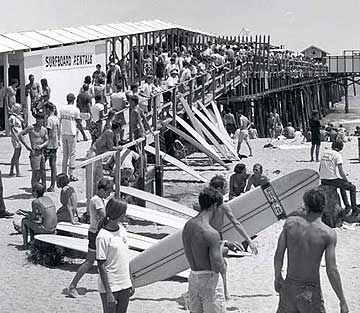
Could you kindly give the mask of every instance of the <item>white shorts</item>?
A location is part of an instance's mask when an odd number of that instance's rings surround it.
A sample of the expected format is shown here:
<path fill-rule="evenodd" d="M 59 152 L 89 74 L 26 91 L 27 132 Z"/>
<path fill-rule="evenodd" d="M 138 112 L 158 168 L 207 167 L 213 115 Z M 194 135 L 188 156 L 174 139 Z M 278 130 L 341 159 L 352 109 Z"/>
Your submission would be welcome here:
<path fill-rule="evenodd" d="M 223 281 L 221 275 L 212 271 L 191 271 L 189 277 L 188 304 L 190 312 L 195 313 L 226 313 L 226 305 L 224 291 Z"/>
<path fill-rule="evenodd" d="M 90 119 L 91 115 L 90 117 L 90 113 L 80 113 L 80 117 L 81 119 L 86 121 Z"/>
<path fill-rule="evenodd" d="M 241 130 L 239 136 L 239 142 L 241 142 L 241 143 L 245 141 L 245 142 L 249 142 L 249 134 L 247 129 L 243 130 Z"/>

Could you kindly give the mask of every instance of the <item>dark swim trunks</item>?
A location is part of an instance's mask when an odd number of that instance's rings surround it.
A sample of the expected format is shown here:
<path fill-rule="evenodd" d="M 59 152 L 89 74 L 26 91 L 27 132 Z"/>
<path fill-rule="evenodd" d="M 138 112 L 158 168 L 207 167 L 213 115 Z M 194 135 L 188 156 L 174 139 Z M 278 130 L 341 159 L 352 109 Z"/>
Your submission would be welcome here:
<path fill-rule="evenodd" d="M 299 282 L 286 278 L 282 287 L 281 288 L 279 293 L 280 297 L 277 313 L 326 313 L 325 309 L 320 285 L 312 283 L 303 283 Z"/>

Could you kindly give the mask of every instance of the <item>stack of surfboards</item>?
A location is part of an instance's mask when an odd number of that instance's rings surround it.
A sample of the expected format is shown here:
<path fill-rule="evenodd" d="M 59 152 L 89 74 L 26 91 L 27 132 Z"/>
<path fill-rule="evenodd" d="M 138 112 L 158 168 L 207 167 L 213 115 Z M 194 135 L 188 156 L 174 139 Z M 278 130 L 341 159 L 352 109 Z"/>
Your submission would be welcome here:
<path fill-rule="evenodd" d="M 140 218 L 147 218 L 151 221 L 177 228 L 177 231 L 161 240 L 157 240 L 135 234 L 129 233 L 128 239 L 130 248 L 143 252 L 133 252 L 130 266 L 136 288 L 169 278 L 188 269 L 189 265 L 185 256 L 182 241 L 182 228 L 186 221 L 198 213 L 178 203 L 126 187 L 123 192 L 137 197 L 141 197 L 145 200 L 155 202 L 171 211 L 182 214 L 184 218 L 176 217 L 170 214 L 157 215 L 148 208 L 139 208 L 130 205 L 128 214 Z M 308 169 L 295 171 L 273 180 L 267 185 L 256 188 L 228 202 L 235 216 L 242 224 L 250 236 L 252 236 L 298 209 L 303 203 L 302 199 L 304 192 L 319 185 L 319 176 L 316 171 Z M 87 252 L 87 239 L 74 238 L 56 235 L 36 235 L 35 239 L 72 249 Z M 60 222 L 57 229 L 86 236 L 88 225 L 73 225 Z M 224 239 L 235 241 L 243 241 L 229 221 L 225 220 L 222 231 Z M 139 209 L 141 213 L 136 213 L 136 209 Z"/>
<path fill-rule="evenodd" d="M 197 148 L 213 160 L 228 169 L 228 167 L 224 160 L 240 160 L 237 153 L 232 140 L 228 134 L 223 123 L 221 115 L 215 102 L 211 102 L 211 110 L 204 106 L 201 102 L 197 102 L 198 108 L 194 107 L 190 107 L 184 98 L 179 98 L 189 118 L 191 125 L 178 116 L 175 117 L 176 121 L 186 132 L 179 129 L 167 122 L 162 123 L 168 128 Z"/>

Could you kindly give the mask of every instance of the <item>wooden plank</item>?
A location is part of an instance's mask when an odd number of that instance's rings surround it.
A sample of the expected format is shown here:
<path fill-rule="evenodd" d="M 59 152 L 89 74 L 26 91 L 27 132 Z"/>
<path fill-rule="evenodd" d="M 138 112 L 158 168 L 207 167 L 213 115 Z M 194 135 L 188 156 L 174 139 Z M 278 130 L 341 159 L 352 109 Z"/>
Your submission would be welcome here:
<path fill-rule="evenodd" d="M 215 161 L 223 166 L 224 168 L 229 169 L 228 165 L 224 162 L 215 154 L 214 154 L 210 151 L 204 147 L 197 141 L 182 131 L 176 128 L 168 123 L 162 122 L 163 125 L 174 132 L 178 135 L 183 138 L 198 149 L 204 153 Z"/>
<path fill-rule="evenodd" d="M 183 97 L 180 97 L 180 101 L 188 116 L 192 124 L 195 129 L 200 135 L 200 136 L 204 137 L 204 135 L 201 128 L 197 125 L 194 114 L 188 103 L 187 103 Z"/>
<path fill-rule="evenodd" d="M 212 129 L 214 134 L 221 140 L 228 149 L 235 157 L 236 159 L 240 161 L 240 158 L 239 158 L 234 146 L 226 140 L 218 128 L 214 125 L 212 125 Z M 194 112 L 198 115 L 204 124 L 206 124 L 211 125 L 212 123 L 207 119 L 205 115 L 195 108 L 194 107 Z"/>
<path fill-rule="evenodd" d="M 176 116 L 176 121 L 191 135 L 201 144 L 208 150 L 219 157 L 220 157 L 216 151 L 208 144 L 206 140 L 197 133 L 194 128 L 193 128 L 180 117 L 178 116 Z"/>
<path fill-rule="evenodd" d="M 229 151 L 233 154 L 236 159 L 236 160 L 240 161 L 240 159 L 236 151 L 234 146 L 226 140 L 218 128 L 214 125 L 212 125 L 211 129 L 215 135 L 219 138 Z M 198 115 L 204 124 L 210 125 L 212 124 L 207 117 L 198 110 L 194 108 L 194 112 Z"/>
<path fill-rule="evenodd" d="M 179 160 L 167 154 L 160 150 L 159 153 L 160 157 L 167 162 L 168 162 L 174 165 L 180 169 L 186 172 L 197 179 L 204 182 L 207 182 L 207 179 L 206 179 L 194 170 Z M 151 146 L 145 146 L 145 151 L 146 151 L 154 155 L 156 154 L 155 148 Z"/>

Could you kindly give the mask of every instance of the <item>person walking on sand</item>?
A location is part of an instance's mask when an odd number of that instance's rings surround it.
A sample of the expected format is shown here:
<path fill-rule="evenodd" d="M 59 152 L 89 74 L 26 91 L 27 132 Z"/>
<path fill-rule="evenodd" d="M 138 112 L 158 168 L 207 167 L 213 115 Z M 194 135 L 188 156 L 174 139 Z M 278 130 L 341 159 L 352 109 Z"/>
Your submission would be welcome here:
<path fill-rule="evenodd" d="M 319 114 L 317 110 L 313 110 L 312 113 L 312 117 L 309 122 L 310 129 L 311 133 L 311 141 L 312 145 L 310 150 L 311 160 L 309 161 L 313 162 L 314 160 L 314 149 L 315 151 L 316 162 L 319 162 L 319 154 L 321 142 L 321 138 L 320 134 L 321 126 L 319 119 Z"/>
<path fill-rule="evenodd" d="M 221 240 L 223 238 L 222 231 L 224 226 L 225 216 L 233 225 L 236 230 L 240 236 L 240 238 L 244 238 L 246 241 L 241 243 L 244 245 L 249 247 L 254 255 L 259 254 L 256 246 L 246 231 L 241 224 L 234 215 L 230 206 L 223 202 L 214 212 L 213 216 L 211 220 L 211 225 L 219 232 Z M 223 197 L 227 192 L 227 187 L 228 187 L 226 179 L 220 175 L 216 175 L 209 181 L 209 186 L 213 188 L 219 192 Z M 226 268 L 225 271 L 221 273 L 224 283 L 225 296 L 228 301 L 229 298 L 227 290 Z M 235 248 L 239 250 L 243 250 L 240 244 L 236 244 Z"/>
<path fill-rule="evenodd" d="M 224 247 L 226 243 L 222 242 L 219 233 L 211 224 L 214 213 L 217 208 L 222 205 L 222 196 L 218 191 L 211 187 L 207 187 L 200 192 L 199 197 L 200 211 L 198 215 L 187 221 L 183 229 L 182 239 L 185 255 L 189 263 L 191 271 L 188 279 L 189 283 L 187 297 L 189 309 L 192 313 L 212 312 L 221 313 L 226 312 L 224 285 L 221 273 L 226 271 L 226 267 L 222 253 Z"/>
<path fill-rule="evenodd" d="M 248 130 L 250 126 L 250 122 L 249 119 L 240 112 L 239 117 L 239 127 L 240 131 L 238 141 L 237 149 L 237 153 L 238 153 L 240 157 L 240 153 L 241 145 L 244 141 L 248 147 L 249 151 L 249 156 L 252 156 L 252 149 L 250 145 L 249 138 L 249 134 Z"/>
<path fill-rule="evenodd" d="M 325 252 L 326 271 L 330 282 L 340 302 L 340 313 L 349 313 L 349 311 L 343 291 L 340 276 L 337 268 L 335 251 L 337 240 L 337 235 L 335 231 L 323 223 L 321 219 L 325 203 L 325 194 L 318 189 L 312 189 L 305 192 L 303 199 L 307 213 L 302 216 L 292 216 L 287 218 L 279 238 L 274 258 L 274 263 L 275 275 L 274 286 L 280 297 L 277 313 L 287 313 L 291 312 L 302 313 L 325 313 L 325 309 L 321 290 L 319 269 L 321 260 Z M 282 275 L 284 256 L 286 250 L 288 263 L 286 278 L 284 279 Z"/>
<path fill-rule="evenodd" d="M 98 234 L 96 238 L 96 259 L 98 263 L 99 275 L 99 291 L 102 303 L 104 313 L 113 312 L 122 313 L 126 313 L 129 302 L 129 298 L 133 295 L 135 291 L 130 273 L 130 269 L 129 265 L 130 259 L 129 250 L 127 242 L 127 231 L 121 223 L 125 216 L 127 208 L 127 203 L 115 198 L 111 198 L 106 205 L 106 215 L 99 224 L 98 230 Z"/>
<path fill-rule="evenodd" d="M 76 289 L 78 283 L 85 273 L 92 267 L 94 262 L 96 258 L 96 244 L 95 242 L 98 230 L 98 224 L 101 219 L 106 216 L 105 207 L 105 200 L 111 193 L 113 189 L 113 184 L 111 180 L 107 178 L 103 178 L 98 181 L 97 186 L 97 193 L 91 199 L 88 208 L 88 214 L 90 217 L 90 225 L 88 233 L 88 251 L 87 256 L 85 261 L 79 268 L 75 276 L 68 287 L 64 289 L 64 293 L 69 296 L 74 298 L 78 296 L 78 293 Z"/>

